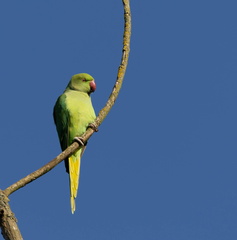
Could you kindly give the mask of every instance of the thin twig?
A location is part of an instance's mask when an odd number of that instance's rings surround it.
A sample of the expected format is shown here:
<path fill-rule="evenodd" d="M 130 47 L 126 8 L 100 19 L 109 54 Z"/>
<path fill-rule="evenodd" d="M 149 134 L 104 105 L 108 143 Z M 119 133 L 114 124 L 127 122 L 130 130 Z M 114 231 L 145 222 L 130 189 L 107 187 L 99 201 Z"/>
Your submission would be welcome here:
<path fill-rule="evenodd" d="M 126 70 L 128 62 L 129 55 L 130 49 L 131 29 L 131 14 L 129 0 L 123 0 L 124 10 L 124 26 L 123 43 L 122 56 L 120 65 L 118 69 L 117 78 L 111 94 L 104 108 L 99 112 L 98 116 L 95 121 L 95 124 L 97 128 L 103 121 L 111 109 L 115 102 L 121 89 Z"/>

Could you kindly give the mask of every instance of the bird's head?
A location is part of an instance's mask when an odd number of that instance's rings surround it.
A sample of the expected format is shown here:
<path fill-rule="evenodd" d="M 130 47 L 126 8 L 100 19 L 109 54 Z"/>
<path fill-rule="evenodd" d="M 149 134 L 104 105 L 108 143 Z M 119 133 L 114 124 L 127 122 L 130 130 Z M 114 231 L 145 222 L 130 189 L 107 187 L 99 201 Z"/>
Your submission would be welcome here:
<path fill-rule="evenodd" d="M 86 73 L 82 73 L 72 76 L 72 77 L 66 89 L 74 90 L 84 92 L 89 94 L 95 91 L 96 89 L 96 85 L 94 80 L 92 76 Z"/>

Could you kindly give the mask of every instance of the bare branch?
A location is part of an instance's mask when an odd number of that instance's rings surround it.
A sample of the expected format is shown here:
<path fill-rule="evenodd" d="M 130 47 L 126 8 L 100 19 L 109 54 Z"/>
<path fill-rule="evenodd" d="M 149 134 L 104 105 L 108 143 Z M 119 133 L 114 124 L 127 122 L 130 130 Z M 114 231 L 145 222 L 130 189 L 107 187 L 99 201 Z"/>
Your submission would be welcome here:
<path fill-rule="evenodd" d="M 17 225 L 17 221 L 13 213 L 12 212 L 8 203 L 9 199 L 3 194 L 1 190 L 0 191 L 0 225 L 2 230 L 2 234 L 5 240 L 23 240 L 22 236 Z"/>
<path fill-rule="evenodd" d="M 64 151 L 55 158 L 41 168 L 21 179 L 4 190 L 0 190 L 0 225 L 2 232 L 3 237 L 7 240 L 21 240 L 23 239 L 20 232 L 18 228 L 16 219 L 11 211 L 8 201 L 9 201 L 7 197 L 14 192 L 19 189 L 43 175 L 52 169 L 66 158 L 72 154 L 81 147 L 78 142 L 74 142 Z M 82 135 L 83 143 L 87 141 L 101 124 L 111 109 L 115 102 L 117 98 L 121 88 L 126 70 L 127 66 L 130 49 L 131 25 L 131 14 L 130 9 L 129 0 L 122 0 L 124 7 L 124 28 L 123 43 L 122 56 L 120 65 L 118 69 L 117 78 L 115 84 L 107 102 L 103 109 L 99 113 L 94 123 L 94 127 L 89 127 L 86 132 Z"/>
<path fill-rule="evenodd" d="M 117 78 L 111 94 L 104 108 L 99 112 L 98 116 L 95 121 L 95 126 L 98 127 L 103 121 L 111 109 L 115 102 L 121 89 L 126 70 L 128 62 L 129 55 L 130 49 L 131 29 L 131 14 L 129 0 L 123 0 L 124 8 L 124 28 L 123 43 L 122 56 L 120 65 L 118 69 Z"/>

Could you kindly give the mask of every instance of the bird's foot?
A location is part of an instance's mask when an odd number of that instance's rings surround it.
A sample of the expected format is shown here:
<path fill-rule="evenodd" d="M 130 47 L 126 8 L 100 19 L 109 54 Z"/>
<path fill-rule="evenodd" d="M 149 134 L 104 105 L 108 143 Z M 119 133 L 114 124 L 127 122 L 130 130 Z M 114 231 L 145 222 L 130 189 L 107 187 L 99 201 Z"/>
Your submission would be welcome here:
<path fill-rule="evenodd" d="M 85 144 L 82 138 L 80 137 L 74 137 L 74 141 L 78 142 L 80 145 L 84 146 Z"/>
<path fill-rule="evenodd" d="M 88 126 L 88 128 L 91 128 L 96 132 L 100 131 L 98 129 L 94 123 L 90 123 Z"/>

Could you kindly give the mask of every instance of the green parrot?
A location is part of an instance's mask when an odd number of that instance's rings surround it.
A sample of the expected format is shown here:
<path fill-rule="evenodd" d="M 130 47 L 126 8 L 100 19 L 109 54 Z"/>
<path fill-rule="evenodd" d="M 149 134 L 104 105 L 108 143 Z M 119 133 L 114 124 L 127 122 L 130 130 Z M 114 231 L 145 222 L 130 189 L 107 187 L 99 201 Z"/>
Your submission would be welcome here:
<path fill-rule="evenodd" d="M 89 124 L 93 122 L 96 117 L 93 106 L 91 101 L 90 94 L 95 91 L 96 85 L 93 77 L 88 74 L 84 73 L 73 75 L 63 94 L 58 98 L 54 107 L 54 113 L 53 111 L 54 120 L 58 134 L 59 139 L 62 150 L 64 150 L 73 143 L 75 137 L 81 136 L 86 130 Z M 69 174 L 70 192 L 71 210 L 73 214 L 75 211 L 75 199 L 77 195 L 78 187 L 79 183 L 80 167 L 81 157 L 85 149 L 85 145 L 77 151 L 67 159 L 65 159 L 65 164 L 66 170 Z"/>

